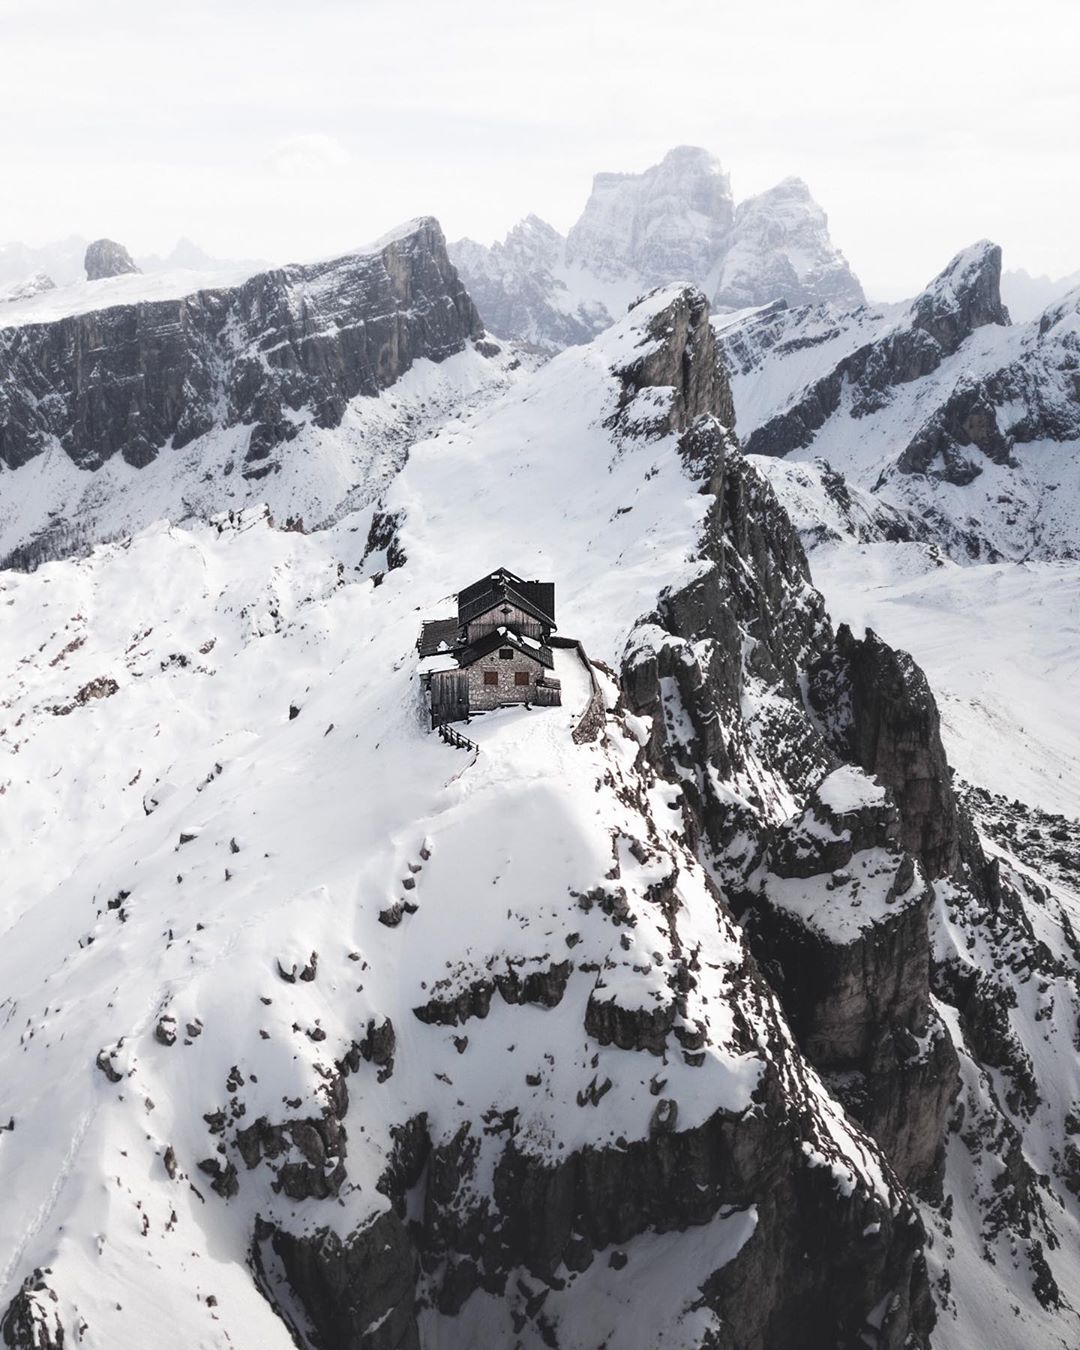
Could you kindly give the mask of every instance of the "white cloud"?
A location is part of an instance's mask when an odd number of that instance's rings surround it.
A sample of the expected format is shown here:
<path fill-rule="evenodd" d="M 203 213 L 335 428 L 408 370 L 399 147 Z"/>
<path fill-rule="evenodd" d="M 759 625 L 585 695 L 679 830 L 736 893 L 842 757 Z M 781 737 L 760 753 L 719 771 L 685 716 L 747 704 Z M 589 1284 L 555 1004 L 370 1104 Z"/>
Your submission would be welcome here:
<path fill-rule="evenodd" d="M 339 141 L 329 135 L 313 133 L 289 136 L 278 142 L 267 155 L 265 165 L 273 174 L 290 178 L 307 178 L 318 177 L 342 170 L 351 163 L 351 155 Z"/>

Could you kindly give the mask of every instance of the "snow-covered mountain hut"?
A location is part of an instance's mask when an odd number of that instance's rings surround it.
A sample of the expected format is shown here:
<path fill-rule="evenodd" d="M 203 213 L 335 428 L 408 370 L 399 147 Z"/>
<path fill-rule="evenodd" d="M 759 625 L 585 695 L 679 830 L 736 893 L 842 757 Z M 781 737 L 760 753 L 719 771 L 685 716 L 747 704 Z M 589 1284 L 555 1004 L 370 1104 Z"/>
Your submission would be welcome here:
<path fill-rule="evenodd" d="M 467 720 L 472 713 L 515 704 L 554 706 L 561 702 L 560 682 L 553 677 L 554 659 L 550 643 L 555 628 L 553 582 L 526 581 L 505 569 L 498 569 L 468 586 L 457 595 L 457 616 L 424 622 L 418 644 L 423 682 L 428 691 L 433 726 L 456 720 Z"/>

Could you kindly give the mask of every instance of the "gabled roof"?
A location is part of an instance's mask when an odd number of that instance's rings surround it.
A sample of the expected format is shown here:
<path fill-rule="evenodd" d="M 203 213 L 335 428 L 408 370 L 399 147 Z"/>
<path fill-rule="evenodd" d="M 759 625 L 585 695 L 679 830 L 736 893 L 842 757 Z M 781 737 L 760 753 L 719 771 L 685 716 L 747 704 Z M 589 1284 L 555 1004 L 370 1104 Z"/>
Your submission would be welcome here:
<path fill-rule="evenodd" d="M 457 618 L 431 620 L 423 622 L 417 646 L 420 657 L 429 657 L 448 650 L 453 650 L 460 646 L 460 625 Z"/>
<path fill-rule="evenodd" d="M 498 569 L 461 590 L 458 596 L 458 619 L 463 625 L 501 603 L 510 603 L 531 614 L 541 622 L 554 628 L 554 583 L 523 580 L 506 569 Z"/>
<path fill-rule="evenodd" d="M 457 655 L 460 667 L 465 667 L 500 648 L 509 647 L 528 657 L 547 669 L 554 669 L 554 657 L 550 648 L 504 628 L 492 630 L 480 637 L 474 642 L 460 649 Z"/>

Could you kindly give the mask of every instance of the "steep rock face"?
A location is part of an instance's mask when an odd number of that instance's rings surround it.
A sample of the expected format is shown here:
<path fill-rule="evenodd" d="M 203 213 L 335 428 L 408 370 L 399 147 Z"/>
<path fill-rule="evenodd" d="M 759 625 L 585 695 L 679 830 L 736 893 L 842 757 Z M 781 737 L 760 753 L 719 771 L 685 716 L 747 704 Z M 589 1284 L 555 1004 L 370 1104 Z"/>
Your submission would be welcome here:
<path fill-rule="evenodd" d="M 814 382 L 784 411 L 754 429 L 746 441 L 748 453 L 782 455 L 809 446 L 816 434 L 839 409 L 846 390 L 850 389 L 850 413 L 856 418 L 875 412 L 888 404 L 892 387 L 909 383 L 934 372 L 980 325 L 1007 324 L 1008 318 L 998 299 L 1001 252 L 997 246 L 984 242 L 958 255 L 930 286 L 912 303 L 903 321 L 881 336 L 844 355 L 824 377 Z"/>
<path fill-rule="evenodd" d="M 716 499 L 703 540 L 701 577 L 662 599 L 656 615 L 633 636 L 623 671 L 623 691 L 633 711 L 653 718 L 648 753 L 667 775 L 681 781 L 688 826 L 733 904 L 749 913 L 756 954 L 778 989 L 799 1043 L 849 1110 L 878 1139 L 903 1180 L 932 1194 L 941 1184 L 948 1114 L 958 1089 L 956 1051 L 930 1003 L 929 924 L 933 897 L 920 868 L 935 876 L 960 867 L 960 825 L 932 696 L 914 663 L 871 638 L 858 645 L 844 629 L 835 638 L 812 587 L 796 532 L 763 482 L 732 445 L 700 425 L 682 438 L 697 450 L 688 464 Z M 821 722 L 803 702 L 803 671 L 832 671 L 840 664 L 845 680 L 834 677 L 820 699 Z M 880 777 L 880 787 L 837 765 L 837 755 Z M 853 774 L 864 786 L 847 802 L 837 785 Z M 806 803 L 784 823 L 785 802 Z M 841 722 L 848 738 L 830 729 Z"/>
<path fill-rule="evenodd" d="M 643 353 L 616 371 L 622 387 L 618 410 L 610 420 L 610 426 L 632 434 L 661 434 L 686 431 L 699 417 L 714 417 L 726 428 L 734 427 L 735 412 L 728 383 L 718 362 L 715 338 L 709 319 L 709 306 L 703 294 L 690 288 L 673 288 L 672 302 L 648 322 Z M 690 441 L 684 448 L 690 452 Z"/>
<path fill-rule="evenodd" d="M 448 259 L 437 222 L 427 218 L 394 236 L 373 253 L 260 274 L 234 289 L 93 311 L 48 323 L 0 329 L 0 462 L 15 470 L 56 442 L 79 468 L 94 470 L 117 454 L 134 467 L 146 466 L 167 447 L 180 448 L 216 426 L 249 425 L 245 474 L 256 477 L 272 470 L 271 453 L 309 420 L 322 429 L 339 425 L 349 399 L 385 389 L 422 357 L 438 362 L 461 350 L 482 331 L 477 314 Z"/>
<path fill-rule="evenodd" d="M 731 228 L 734 209 L 729 178 L 713 156 L 698 147 L 684 146 L 671 150 L 660 163 L 640 173 L 602 173 L 595 176 L 592 191 L 581 217 L 567 235 L 566 260 L 602 277 L 631 274 L 644 285 L 666 284 L 678 280 L 704 282 Z"/>
<path fill-rule="evenodd" d="M 762 906 L 751 920 L 757 950 L 777 975 L 785 1012 L 802 1048 L 852 1115 L 881 1143 L 901 1179 L 911 1187 L 940 1194 L 948 1114 L 959 1088 L 957 1056 L 948 1035 L 930 1002 L 930 917 L 934 894 L 901 842 L 901 818 L 888 791 L 844 765 L 828 776 L 813 792 L 804 811 L 784 824 L 771 842 L 761 883 Z"/>
<path fill-rule="evenodd" d="M 733 226 L 726 243 L 713 303 L 717 309 L 736 309 L 767 304 L 781 298 L 792 306 L 830 302 L 851 309 L 865 302 L 862 289 L 842 253 L 831 243 L 826 215 L 812 197 L 805 182 L 793 176 L 764 193 L 741 202 L 735 212 Z"/>
<path fill-rule="evenodd" d="M 1080 460 L 1071 449 L 1080 438 L 1080 335 L 1077 295 L 1058 301 L 1037 320 L 1014 326 L 1000 298 L 1000 248 L 984 241 L 962 252 L 915 300 L 907 304 L 849 311 L 771 308 L 724 324 L 719 334 L 749 452 L 799 461 L 822 459 L 856 491 L 868 493 L 905 518 L 915 535 L 931 538 L 959 560 L 1075 556 L 1080 552 L 1080 520 L 1073 506 L 1080 481 Z M 815 510 L 812 490 L 802 494 L 809 515 Z M 784 499 L 792 504 L 801 493 L 794 483 Z"/>
<path fill-rule="evenodd" d="M 812 676 L 811 695 L 837 749 L 894 791 L 901 813 L 900 841 L 917 858 L 931 879 L 957 873 L 961 860 L 961 817 L 952 786 L 952 775 L 940 739 L 940 716 L 926 677 L 908 654 L 892 650 L 871 631 L 860 641 L 843 624 L 837 633 L 835 658 L 820 665 Z"/>
<path fill-rule="evenodd" d="M 87 280 L 92 281 L 129 274 L 134 274 L 140 271 L 124 246 L 111 240 L 103 238 L 90 243 L 87 247 L 84 262 Z"/>
<path fill-rule="evenodd" d="M 829 237 L 826 217 L 801 180 L 791 179 L 735 208 L 728 177 L 716 159 L 703 149 L 683 146 L 643 173 L 598 173 L 584 211 L 565 239 L 536 216 L 527 217 L 500 242 L 487 247 L 466 239 L 451 246 L 451 254 L 492 333 L 548 354 L 587 340 L 614 323 L 636 295 L 658 285 L 694 283 L 722 309 L 781 300 L 792 305 L 830 300 L 852 306 L 862 301 L 861 287 Z"/>
<path fill-rule="evenodd" d="M 561 276 L 565 243 L 563 236 L 534 214 L 529 216 L 510 231 L 505 240 L 486 247 L 467 238 L 450 245 L 449 256 L 464 279 L 486 326 L 496 335 L 512 338 L 543 352 L 587 342 L 613 320 L 603 302 L 576 297 Z"/>

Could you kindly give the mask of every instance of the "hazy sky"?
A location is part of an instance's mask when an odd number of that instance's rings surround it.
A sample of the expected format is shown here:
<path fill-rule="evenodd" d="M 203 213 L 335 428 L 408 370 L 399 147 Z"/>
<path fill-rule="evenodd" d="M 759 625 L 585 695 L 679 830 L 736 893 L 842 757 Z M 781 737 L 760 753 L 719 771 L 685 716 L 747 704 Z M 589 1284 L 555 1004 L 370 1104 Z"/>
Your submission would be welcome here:
<path fill-rule="evenodd" d="M 71 233 L 117 237 L 135 252 L 165 251 L 184 234 L 218 255 L 302 258 L 351 248 L 414 214 L 436 213 L 450 238 L 466 233 L 487 242 L 532 210 L 564 229 L 577 217 L 596 170 L 639 170 L 679 143 L 703 144 L 723 159 L 738 199 L 793 173 L 803 176 L 829 215 L 832 232 L 873 296 L 893 296 L 917 290 L 959 247 L 987 235 L 1005 246 L 1006 264 L 1059 275 L 1080 267 L 1080 0 L 577 0 L 185 0 L 0 0 L 0 51 L 4 52 L 0 239 L 39 243 Z"/>

